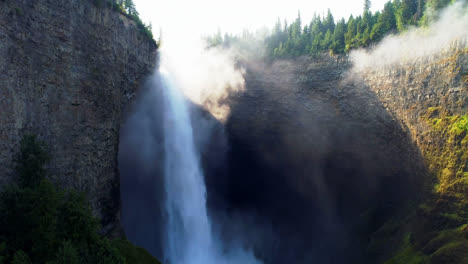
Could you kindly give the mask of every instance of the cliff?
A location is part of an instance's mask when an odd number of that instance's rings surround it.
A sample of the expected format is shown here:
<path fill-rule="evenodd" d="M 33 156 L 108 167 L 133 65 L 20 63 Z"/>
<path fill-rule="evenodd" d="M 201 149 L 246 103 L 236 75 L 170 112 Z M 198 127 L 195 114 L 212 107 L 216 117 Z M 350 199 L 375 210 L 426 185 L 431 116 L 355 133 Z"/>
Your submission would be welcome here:
<path fill-rule="evenodd" d="M 377 66 L 360 69 L 355 74 L 360 75 L 388 111 L 408 132 L 414 144 L 418 146 L 428 172 L 424 179 L 424 192 L 420 194 L 420 201 L 413 214 L 407 216 L 399 228 L 401 232 L 405 232 L 406 239 L 402 249 L 392 263 L 402 263 L 411 257 L 425 263 L 464 263 L 468 256 L 459 252 L 465 252 L 468 248 L 465 238 L 466 230 L 465 225 L 468 221 L 468 116 L 468 50 L 464 41 L 454 43 L 454 44 L 434 56 L 416 59 L 397 65 Z"/>
<path fill-rule="evenodd" d="M 255 214 L 257 223 L 272 220 L 273 235 L 257 227 L 256 237 L 281 237 L 281 242 L 265 240 L 255 246 L 259 252 L 270 252 L 262 258 L 272 263 L 316 261 L 330 263 L 417 263 L 464 263 L 468 249 L 467 235 L 468 209 L 467 183 L 468 123 L 468 51 L 463 43 L 457 43 L 438 54 L 394 65 L 377 64 L 366 68 L 357 67 L 345 58 L 324 56 L 313 58 L 300 58 L 293 61 L 276 61 L 272 65 L 250 61 L 243 64 L 246 69 L 246 91 L 229 98 L 232 111 L 226 125 L 229 146 L 226 176 L 207 180 L 208 190 L 217 200 L 219 208 L 229 208 L 227 215 L 232 214 L 246 222 L 251 221 L 249 214 Z M 271 248 L 276 246 L 283 249 L 278 255 Z M 314 250 L 312 245 L 320 245 L 321 250 Z"/>
<path fill-rule="evenodd" d="M 369 236 L 410 200 L 415 198 L 424 170 L 418 151 L 404 130 L 364 82 L 350 77 L 348 73 L 352 66 L 344 59 L 335 59 L 328 56 L 315 58 L 300 58 L 293 61 L 276 61 L 270 64 L 259 61 L 248 61 L 240 64 L 246 69 L 245 80 L 245 92 L 230 96 L 231 113 L 225 124 L 229 147 L 226 159 L 226 176 L 207 177 L 208 200 L 216 196 L 213 212 L 220 217 L 228 233 L 230 227 L 240 223 L 267 223 L 256 227 L 247 226 L 247 230 L 255 230 L 255 235 L 244 235 L 265 263 L 373 263 L 365 251 Z"/>
<path fill-rule="evenodd" d="M 120 127 L 125 109 L 134 96 L 140 84 L 156 65 L 156 44 L 142 33 L 135 22 L 110 8 L 98 8 L 89 0 L 46 0 L 40 1 L 18 0 L 1 0 L 0 7 L 0 186 L 15 181 L 12 158 L 17 150 L 22 135 L 29 133 L 35 134 L 48 145 L 52 160 L 49 165 L 50 177 L 60 185 L 82 191 L 88 195 L 95 212 L 102 220 L 105 234 L 120 228 L 120 189 L 117 159 Z"/>

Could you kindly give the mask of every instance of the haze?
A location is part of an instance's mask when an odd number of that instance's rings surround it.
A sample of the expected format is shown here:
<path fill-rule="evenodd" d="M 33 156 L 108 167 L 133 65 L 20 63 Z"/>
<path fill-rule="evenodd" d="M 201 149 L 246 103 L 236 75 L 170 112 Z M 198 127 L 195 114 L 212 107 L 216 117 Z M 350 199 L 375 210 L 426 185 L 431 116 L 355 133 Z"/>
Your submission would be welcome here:
<path fill-rule="evenodd" d="M 322 14 L 326 12 L 329 7 L 336 19 L 343 17 L 348 18 L 349 14 L 357 15 L 362 13 L 363 7 L 363 0 L 330 0 L 326 1 L 318 0 L 291 0 L 287 1 L 255 0 L 220 1 L 218 0 L 201 0 L 197 1 L 185 0 L 158 1 L 156 0 L 134 0 L 137 8 L 144 22 L 152 22 L 154 32 L 159 35 L 159 29 L 162 28 L 164 34 L 176 31 L 180 33 L 193 34 L 197 35 L 214 33 L 219 30 L 225 32 L 240 33 L 244 29 L 255 30 L 264 27 L 272 27 L 278 17 L 291 21 L 297 17 L 297 15 L 299 9 L 304 22 L 308 23 L 315 12 Z M 372 10 L 381 10 L 387 0 L 372 0 Z"/>

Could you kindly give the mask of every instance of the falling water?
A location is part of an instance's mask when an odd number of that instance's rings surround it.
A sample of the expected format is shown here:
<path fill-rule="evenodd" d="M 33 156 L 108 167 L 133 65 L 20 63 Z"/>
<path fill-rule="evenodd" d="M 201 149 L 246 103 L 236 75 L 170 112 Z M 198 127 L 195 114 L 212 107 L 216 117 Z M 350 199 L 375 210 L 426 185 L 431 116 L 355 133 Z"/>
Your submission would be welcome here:
<path fill-rule="evenodd" d="M 206 189 L 203 174 L 200 166 L 199 155 L 194 147 L 193 131 L 186 99 L 181 92 L 173 83 L 168 74 L 161 73 L 161 84 L 164 94 L 165 176 L 167 227 L 166 255 L 167 263 L 174 264 L 209 264 L 244 263 L 249 264 L 258 262 L 252 255 L 240 249 L 234 249 L 221 253 L 220 241 L 215 241 L 206 207 Z"/>
<path fill-rule="evenodd" d="M 206 208 L 206 190 L 203 175 L 199 163 L 199 159 L 194 146 L 192 128 L 188 108 L 184 97 L 168 78 L 167 74 L 163 74 L 161 79 L 164 92 L 165 114 L 164 112 L 165 158 L 165 170 L 166 208 L 168 215 L 168 231 L 167 252 L 169 263 L 174 264 L 203 263 L 213 263 L 212 256 L 206 253 L 213 252 L 212 236 Z"/>

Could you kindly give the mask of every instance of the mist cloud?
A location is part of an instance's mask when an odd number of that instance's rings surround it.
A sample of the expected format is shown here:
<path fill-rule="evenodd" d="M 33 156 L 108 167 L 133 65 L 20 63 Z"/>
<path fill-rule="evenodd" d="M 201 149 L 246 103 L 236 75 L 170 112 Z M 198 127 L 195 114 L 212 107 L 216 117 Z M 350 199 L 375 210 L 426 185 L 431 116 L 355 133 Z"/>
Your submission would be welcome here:
<path fill-rule="evenodd" d="M 177 83 L 178 87 L 182 89 L 185 95 L 194 103 L 201 105 L 219 120 L 224 121 L 229 113 L 230 109 L 227 103 L 225 102 L 231 92 L 239 92 L 244 90 L 244 86 L 243 69 L 235 67 L 235 56 L 233 51 L 219 48 L 215 48 L 207 49 L 201 38 L 197 37 L 192 37 L 189 42 L 183 41 L 183 36 L 173 35 L 168 37 L 161 52 L 161 69 L 167 71 L 173 76 Z"/>
<path fill-rule="evenodd" d="M 367 67 L 384 66 L 389 66 L 399 64 L 403 64 L 421 59 L 425 59 L 430 58 L 457 47 L 466 47 L 468 40 L 468 12 L 461 2 L 457 2 L 444 10 L 441 14 L 439 20 L 427 27 L 414 28 L 400 35 L 390 35 L 374 48 L 369 51 L 362 49 L 352 52 L 350 56 L 355 65 L 355 69 L 359 70 Z"/>

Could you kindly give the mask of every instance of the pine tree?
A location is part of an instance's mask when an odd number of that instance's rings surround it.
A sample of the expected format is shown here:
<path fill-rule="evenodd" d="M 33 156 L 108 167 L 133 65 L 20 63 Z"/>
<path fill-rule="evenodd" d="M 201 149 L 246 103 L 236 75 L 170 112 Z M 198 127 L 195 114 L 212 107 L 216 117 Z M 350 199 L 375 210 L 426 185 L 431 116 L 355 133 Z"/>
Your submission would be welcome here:
<path fill-rule="evenodd" d="M 328 8 L 327 15 L 323 21 L 323 25 L 324 29 L 323 31 L 325 32 L 329 30 L 332 32 L 334 31 L 335 25 L 334 18 L 330 10 Z"/>
<path fill-rule="evenodd" d="M 356 34 L 356 23 L 354 17 L 353 18 L 352 14 L 348 20 L 347 27 L 347 31 L 345 34 L 345 52 L 347 52 L 354 47 L 353 42 L 353 40 Z"/>
<path fill-rule="evenodd" d="M 333 39 L 332 49 L 333 53 L 337 54 L 340 53 L 344 52 L 345 46 L 345 27 L 346 25 L 344 19 L 341 19 L 337 24 L 335 28 Z"/>
<path fill-rule="evenodd" d="M 414 0 L 402 0 L 396 12 L 396 15 L 397 27 L 400 32 L 406 30 L 409 25 L 414 25 L 416 24 L 416 20 L 415 16 L 417 12 L 418 7 L 418 3 Z"/>
<path fill-rule="evenodd" d="M 366 13 L 370 11 L 371 5 L 371 1 L 369 0 L 365 0 L 364 3 L 364 13 Z"/>
<path fill-rule="evenodd" d="M 321 50 L 326 50 L 330 48 L 333 43 L 333 35 L 331 30 L 329 28 L 326 33 L 322 41 L 321 46 Z"/>
<path fill-rule="evenodd" d="M 134 4 L 133 0 L 124 0 L 124 7 L 126 11 L 129 15 L 138 17 L 139 14 L 138 13 L 136 10 L 135 4 Z"/>
<path fill-rule="evenodd" d="M 395 13 L 392 2 L 390 1 L 385 4 L 384 9 L 378 19 L 378 20 L 377 24 L 373 27 L 370 37 L 372 41 L 378 41 L 382 39 L 386 34 L 396 29 L 396 24 Z"/>

